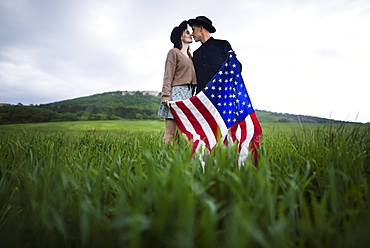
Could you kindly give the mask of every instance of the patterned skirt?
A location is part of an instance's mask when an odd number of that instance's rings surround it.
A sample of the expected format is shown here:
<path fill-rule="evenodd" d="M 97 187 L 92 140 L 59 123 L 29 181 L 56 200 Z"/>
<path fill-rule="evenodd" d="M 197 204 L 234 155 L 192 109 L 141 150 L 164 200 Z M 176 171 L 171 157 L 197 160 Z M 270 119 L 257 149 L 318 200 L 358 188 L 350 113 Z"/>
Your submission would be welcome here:
<path fill-rule="evenodd" d="M 192 97 L 192 90 L 190 86 L 188 85 L 182 85 L 178 86 L 172 86 L 171 89 L 170 99 L 171 101 L 175 101 L 184 100 L 189 98 Z M 161 103 L 160 104 L 158 112 L 158 117 L 166 119 L 174 119 L 174 118 L 169 108 Z"/>

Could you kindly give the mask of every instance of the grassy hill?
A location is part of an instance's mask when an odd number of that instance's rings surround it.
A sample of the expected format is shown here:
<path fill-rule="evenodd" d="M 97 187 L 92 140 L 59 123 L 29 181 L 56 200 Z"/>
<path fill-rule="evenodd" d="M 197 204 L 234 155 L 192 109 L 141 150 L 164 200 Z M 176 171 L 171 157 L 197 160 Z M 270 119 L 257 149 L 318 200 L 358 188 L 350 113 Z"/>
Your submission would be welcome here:
<path fill-rule="evenodd" d="M 56 121 L 76 121 L 99 120 L 130 119 L 149 119 L 153 120 L 158 119 L 157 112 L 160 101 L 160 95 L 152 95 L 145 91 L 128 92 L 126 91 L 115 91 L 113 92 L 107 92 L 94 95 L 34 106 L 10 105 L 0 106 L 0 124 L 25 123 L 30 123 Z M 325 123 L 329 122 L 340 123 L 342 122 L 329 119 L 316 117 L 283 113 L 277 113 L 264 110 L 255 110 L 260 122 L 277 123 L 295 123 L 299 122 L 312 123 Z"/>
<path fill-rule="evenodd" d="M 258 118 L 261 122 L 276 123 L 291 123 L 289 122 L 298 123 L 300 122 L 305 123 L 346 123 L 348 122 L 339 121 L 331 119 L 312 116 L 302 115 L 297 115 L 285 113 L 278 113 L 269 111 L 261 110 L 256 110 L 256 115 L 257 113 Z"/>
<path fill-rule="evenodd" d="M 63 109 L 62 105 L 67 108 L 78 107 L 82 107 L 83 110 L 87 107 L 95 106 L 101 108 L 113 108 L 128 107 L 138 109 L 158 110 L 157 109 L 160 99 L 160 95 L 151 95 L 146 92 L 138 91 L 133 92 L 121 91 L 116 91 L 112 92 L 108 92 L 72 99 L 57 102 L 45 104 L 39 106 L 50 109 Z"/>
<path fill-rule="evenodd" d="M 145 92 L 135 91 L 137 92 L 114 91 L 116 92 L 109 92 L 78 98 L 52 103 L 41 105 L 39 106 L 59 113 L 72 113 L 85 112 L 88 114 L 100 114 L 116 116 L 122 118 L 134 119 L 149 118 L 151 119 L 156 118 L 156 113 L 160 100 L 159 96 L 150 95 Z"/>

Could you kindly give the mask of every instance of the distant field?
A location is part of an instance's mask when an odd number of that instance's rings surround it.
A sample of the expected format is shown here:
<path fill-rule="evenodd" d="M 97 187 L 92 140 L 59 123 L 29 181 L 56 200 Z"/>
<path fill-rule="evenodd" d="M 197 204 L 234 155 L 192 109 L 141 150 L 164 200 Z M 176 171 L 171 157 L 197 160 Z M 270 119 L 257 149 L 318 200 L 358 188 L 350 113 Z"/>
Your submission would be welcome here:
<path fill-rule="evenodd" d="M 159 131 L 163 130 L 165 125 L 163 121 L 152 121 L 144 120 L 146 121 L 130 120 L 111 120 L 109 121 L 83 121 L 61 122 L 36 123 L 20 124 L 4 125 L 0 125 L 0 130 L 8 129 L 13 130 L 19 129 L 30 130 L 36 130 L 59 131 L 92 131 L 90 130 L 100 131 Z"/>
<path fill-rule="evenodd" d="M 83 121 L 61 122 L 35 123 L 20 124 L 0 125 L 0 130 L 32 130 L 43 131 L 41 130 L 50 131 L 101 131 L 105 132 L 107 131 L 111 132 L 132 131 L 163 131 L 165 126 L 164 121 L 148 120 L 111 120 L 107 121 Z M 301 129 L 310 130 L 315 130 L 318 128 L 322 128 L 328 125 L 328 124 L 283 123 L 261 123 L 264 134 L 275 133 L 284 133 L 301 130 Z M 358 126 L 358 124 L 345 124 L 347 127 Z M 339 126 L 344 124 L 332 124 L 334 126 Z M 364 124 L 360 126 L 365 127 L 370 125 Z"/>

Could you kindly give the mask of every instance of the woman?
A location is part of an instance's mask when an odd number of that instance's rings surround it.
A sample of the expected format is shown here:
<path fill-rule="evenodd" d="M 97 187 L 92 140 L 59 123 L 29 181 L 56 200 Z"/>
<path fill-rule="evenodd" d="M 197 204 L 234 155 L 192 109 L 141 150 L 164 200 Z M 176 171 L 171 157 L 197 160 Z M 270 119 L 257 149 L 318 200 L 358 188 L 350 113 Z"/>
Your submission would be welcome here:
<path fill-rule="evenodd" d="M 192 38 L 191 34 L 187 28 L 187 21 L 183 21 L 180 25 L 174 28 L 171 33 L 170 39 L 174 46 L 168 53 L 166 61 L 162 91 L 162 100 L 158 112 L 159 117 L 166 119 L 166 126 L 163 141 L 167 144 L 175 135 L 177 127 L 173 116 L 169 108 L 169 101 L 177 101 L 186 99 L 192 97 L 192 86 L 196 84 L 196 77 L 189 46 L 192 42 Z"/>

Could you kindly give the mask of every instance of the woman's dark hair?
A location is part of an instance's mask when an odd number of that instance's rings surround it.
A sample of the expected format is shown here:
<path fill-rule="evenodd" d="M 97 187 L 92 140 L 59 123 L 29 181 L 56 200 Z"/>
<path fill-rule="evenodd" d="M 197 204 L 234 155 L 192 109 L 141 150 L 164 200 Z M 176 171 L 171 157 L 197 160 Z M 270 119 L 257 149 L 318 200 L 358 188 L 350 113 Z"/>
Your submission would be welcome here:
<path fill-rule="evenodd" d="M 174 43 L 174 48 L 178 48 L 180 51 L 182 48 L 181 36 L 183 35 L 183 32 L 187 29 L 182 30 L 182 31 L 180 35 L 177 40 L 178 41 Z"/>

